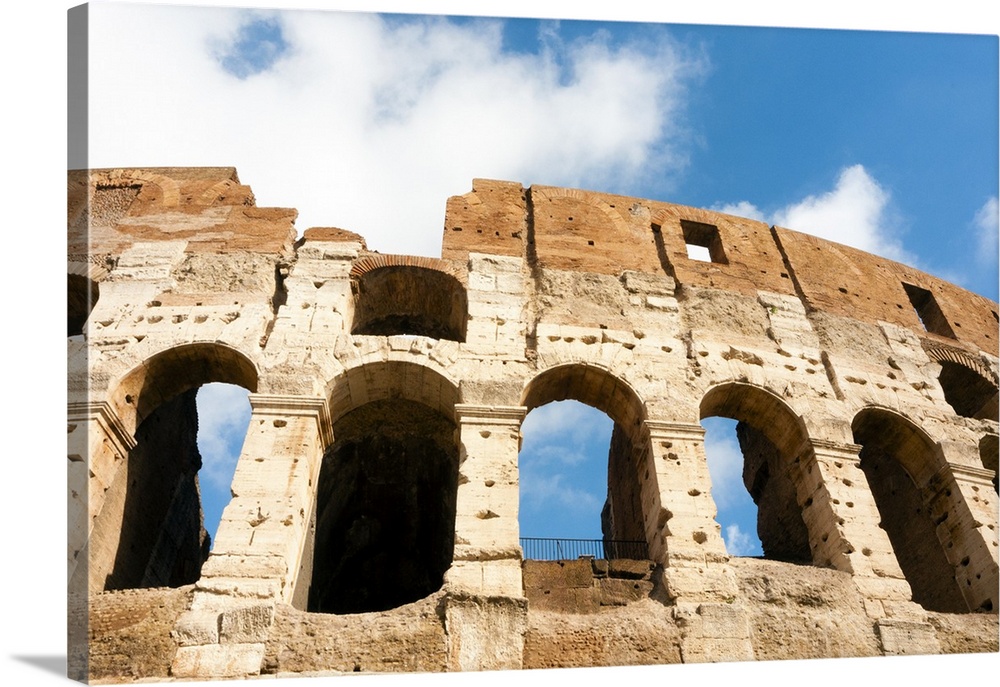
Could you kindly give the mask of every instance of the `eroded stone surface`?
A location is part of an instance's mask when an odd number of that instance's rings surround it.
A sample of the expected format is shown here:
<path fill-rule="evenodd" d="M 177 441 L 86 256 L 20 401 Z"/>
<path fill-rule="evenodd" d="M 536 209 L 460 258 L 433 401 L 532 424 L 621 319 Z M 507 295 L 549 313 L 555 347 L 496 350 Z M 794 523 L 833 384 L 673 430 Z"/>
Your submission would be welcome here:
<path fill-rule="evenodd" d="M 905 265 L 761 222 L 658 201 L 481 179 L 447 203 L 442 259 L 373 254 L 359 235 L 339 228 L 309 228 L 297 242 L 292 209 L 259 208 L 232 168 L 157 168 L 72 172 L 69 181 L 69 577 L 77 600 L 91 593 L 90 678 L 101 681 L 369 671 L 435 671 L 800 658 L 997 650 L 997 304 Z M 581 400 L 613 419 L 604 536 L 637 542 L 648 561 L 523 562 L 518 521 L 520 426 L 528 410 L 563 398 Z M 204 564 L 189 403 L 196 388 L 211 381 L 237 384 L 249 390 L 252 415 L 215 543 Z M 718 526 L 700 420 L 715 414 L 740 421 L 746 486 L 757 502 L 765 551 L 771 561 L 728 556 Z M 349 609 L 309 605 L 344 581 Z M 71 659 L 82 665 L 81 634 L 71 632 Z M 709 262 L 688 258 L 688 244 L 708 248 Z M 185 583 L 180 589 L 111 589 Z M 118 658 L 134 651 L 135 669 Z"/>

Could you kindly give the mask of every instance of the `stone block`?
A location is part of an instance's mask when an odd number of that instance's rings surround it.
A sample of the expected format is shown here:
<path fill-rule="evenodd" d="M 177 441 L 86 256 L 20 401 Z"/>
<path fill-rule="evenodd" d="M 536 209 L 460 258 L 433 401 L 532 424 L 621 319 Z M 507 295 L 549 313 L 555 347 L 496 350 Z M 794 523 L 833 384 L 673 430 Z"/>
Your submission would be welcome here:
<path fill-rule="evenodd" d="M 198 646 L 183 646 L 179 648 L 171 665 L 171 675 L 176 678 L 240 678 L 259 674 L 266 647 L 262 642 L 256 644 L 217 644 Z"/>
<path fill-rule="evenodd" d="M 621 559 L 614 559 L 608 562 L 608 575 L 613 578 L 619 578 L 636 580 L 643 579 L 647 580 L 651 578 L 651 575 L 654 565 L 651 561 L 645 560 Z"/>
<path fill-rule="evenodd" d="M 219 640 L 219 612 L 203 610 L 201 611 L 189 611 L 182 616 L 175 629 L 175 636 L 180 646 L 191 646 L 217 644 Z"/>
<path fill-rule="evenodd" d="M 941 648 L 933 628 L 929 623 L 919 622 L 889 618 L 882 618 L 875 622 L 884 653 L 888 655 L 924 655 L 941 653 Z"/>
<path fill-rule="evenodd" d="M 270 603 L 252 606 L 243 607 L 230 611 L 225 611 L 220 615 L 219 641 L 224 644 L 244 644 L 261 643 L 266 641 L 268 632 L 274 618 L 274 607 Z"/>

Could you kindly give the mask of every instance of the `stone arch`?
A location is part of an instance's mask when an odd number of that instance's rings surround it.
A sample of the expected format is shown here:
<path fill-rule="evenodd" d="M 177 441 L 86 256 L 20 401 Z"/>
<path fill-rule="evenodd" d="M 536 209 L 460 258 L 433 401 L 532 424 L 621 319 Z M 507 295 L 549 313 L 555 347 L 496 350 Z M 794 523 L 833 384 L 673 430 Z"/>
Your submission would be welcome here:
<path fill-rule="evenodd" d="M 997 379 L 990 369 L 975 357 L 963 351 L 943 346 L 928 346 L 926 350 L 929 358 L 939 363 L 941 368 L 938 378 L 946 400 L 959 415 L 970 418 L 998 420 L 998 392 Z"/>
<path fill-rule="evenodd" d="M 303 568 L 296 597 L 310 612 L 351 613 L 385 610 L 421 599 L 441 588 L 444 574 L 453 559 L 459 455 L 456 432 L 455 405 L 459 400 L 458 386 L 433 369 L 413 362 L 390 361 L 363 364 L 346 371 L 331 383 L 331 407 L 334 441 L 325 452 L 319 476 L 311 539 L 307 546 L 309 565 Z"/>
<path fill-rule="evenodd" d="M 952 489 L 938 491 L 946 463 L 940 448 L 923 429 L 901 413 L 880 407 L 867 407 L 858 412 L 852 423 L 855 442 L 861 445 L 860 466 L 867 479 L 881 518 L 880 527 L 886 531 L 901 569 L 912 590 L 913 600 L 928 610 L 947 612 L 967 612 L 968 605 L 956 580 L 954 566 L 947 553 L 950 537 L 947 533 L 948 502 Z"/>
<path fill-rule="evenodd" d="M 110 395 L 112 405 L 127 431 L 133 434 L 146 417 L 164 402 L 182 393 L 212 382 L 221 382 L 243 387 L 252 392 L 257 392 L 258 378 L 257 367 L 249 356 L 230 346 L 217 342 L 194 342 L 173 347 L 152 355 L 123 376 Z"/>
<path fill-rule="evenodd" d="M 633 387 L 618 375 L 607 369 L 590 363 L 574 362 L 560 364 L 542 371 L 527 383 L 522 393 L 521 404 L 529 411 L 554 401 L 573 400 L 593 407 L 609 416 L 614 423 L 608 459 L 608 496 L 601 515 L 602 532 L 604 541 L 647 542 L 647 531 L 642 503 L 642 478 L 648 446 L 648 433 L 644 424 L 646 417 L 645 403 Z"/>
<path fill-rule="evenodd" d="M 354 262 L 350 276 L 355 299 L 355 309 L 351 334 L 383 336 L 398 335 L 413 335 L 464 342 L 468 315 L 468 299 L 465 285 L 449 264 L 442 260 L 409 256 L 373 255 Z"/>
<path fill-rule="evenodd" d="M 244 354 L 220 343 L 199 343 L 177 346 L 154 354 L 122 377 L 109 396 L 126 432 L 134 436 L 135 444 L 121 462 L 103 496 L 104 502 L 93 524 L 89 544 L 92 587 L 116 589 L 185 585 L 197 581 L 210 544 L 204 526 L 197 474 L 202 462 L 197 446 L 198 419 L 195 398 L 200 385 L 222 381 L 256 391 L 258 374 L 254 363 Z"/>
<path fill-rule="evenodd" d="M 757 532 L 766 558 L 799 562 L 813 562 L 811 542 L 821 540 L 823 533 L 810 531 L 803 517 L 802 505 L 808 497 L 807 488 L 803 483 L 802 460 L 808 450 L 808 433 L 803 419 L 776 394 L 762 387 L 742 382 L 728 382 L 714 386 L 703 396 L 700 406 L 700 419 L 716 416 L 737 420 L 737 437 L 744 457 L 743 481 L 758 509 Z"/>

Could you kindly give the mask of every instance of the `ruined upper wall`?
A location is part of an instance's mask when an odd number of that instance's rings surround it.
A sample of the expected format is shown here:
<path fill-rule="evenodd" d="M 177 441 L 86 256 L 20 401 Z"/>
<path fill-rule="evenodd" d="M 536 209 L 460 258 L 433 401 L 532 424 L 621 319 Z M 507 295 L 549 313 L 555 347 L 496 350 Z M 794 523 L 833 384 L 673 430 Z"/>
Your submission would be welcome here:
<path fill-rule="evenodd" d="M 626 270 L 671 276 L 680 287 L 709 287 L 749 295 L 764 291 L 800 297 L 809 312 L 819 311 L 872 323 L 885 322 L 909 328 L 927 340 L 997 355 L 998 304 L 917 269 L 827 240 L 727 214 L 667 203 L 586 191 L 476 179 L 470 193 L 448 199 L 442 253 L 444 258 L 465 261 L 471 252 L 522 257 L 533 267 L 617 276 Z M 689 258 L 688 245 L 701 246 L 711 254 L 711 262 Z"/>
<path fill-rule="evenodd" d="M 288 253 L 297 237 L 293 225 L 298 212 L 294 209 L 257 207 L 250 187 L 240 184 L 234 167 L 214 168 L 160 168 L 73 170 L 68 175 L 68 197 L 69 255 L 99 255 L 119 253 L 136 242 L 182 240 L 187 242 L 186 252 L 227 252 Z"/>

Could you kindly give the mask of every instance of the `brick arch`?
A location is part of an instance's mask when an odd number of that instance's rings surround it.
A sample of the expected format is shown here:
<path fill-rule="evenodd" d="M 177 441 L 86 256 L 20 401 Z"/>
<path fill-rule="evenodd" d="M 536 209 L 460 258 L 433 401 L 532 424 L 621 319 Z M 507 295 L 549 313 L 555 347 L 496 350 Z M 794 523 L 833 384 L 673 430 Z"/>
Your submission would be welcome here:
<path fill-rule="evenodd" d="M 412 256 L 381 255 L 377 254 L 358 259 L 352 266 L 350 274 L 352 288 L 355 298 L 355 311 L 351 330 L 354 335 L 416 335 L 464 342 L 468 315 L 467 277 L 453 265 L 443 260 Z"/>
<path fill-rule="evenodd" d="M 175 207 L 180 205 L 180 185 L 178 181 L 169 177 L 149 170 L 121 169 L 114 169 L 98 172 L 94 172 L 91 178 L 91 184 L 95 187 L 104 185 L 113 186 L 123 185 L 129 183 L 151 184 L 157 187 L 160 197 L 160 205 L 167 207 Z"/>
<path fill-rule="evenodd" d="M 153 354 L 121 377 L 109 395 L 112 404 L 127 431 L 132 434 L 143 420 L 161 404 L 186 391 L 214 382 L 233 384 L 256 393 L 258 382 L 258 367 L 248 355 L 230 346 L 217 342 L 198 342 L 179 345 Z"/>
<path fill-rule="evenodd" d="M 942 367 L 938 379 L 946 399 L 956 413 L 964 417 L 998 420 L 998 386 L 996 374 L 980 359 L 964 351 L 942 345 L 926 345 L 925 351 L 930 359 L 938 363 Z"/>
<path fill-rule="evenodd" d="M 618 208 L 613 206 L 600 196 L 583 190 L 566 188 L 532 186 L 532 195 L 541 197 L 538 200 L 568 199 L 596 209 L 604 214 L 616 232 L 624 232 L 629 230 L 630 224 L 622 215 Z"/>

